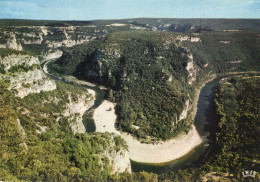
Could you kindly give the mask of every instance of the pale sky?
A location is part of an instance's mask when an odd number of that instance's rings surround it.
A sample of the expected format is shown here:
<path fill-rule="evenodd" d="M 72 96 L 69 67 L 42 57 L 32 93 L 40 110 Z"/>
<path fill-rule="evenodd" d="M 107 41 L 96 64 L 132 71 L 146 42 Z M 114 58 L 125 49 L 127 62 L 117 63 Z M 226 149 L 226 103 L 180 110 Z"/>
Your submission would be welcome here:
<path fill-rule="evenodd" d="M 136 18 L 140 17 L 163 18 L 260 18 L 260 0 L 0 0 L 0 19 L 10 18 L 17 19 L 26 19 L 71 20 L 84 20 L 107 19 L 113 19 Z"/>

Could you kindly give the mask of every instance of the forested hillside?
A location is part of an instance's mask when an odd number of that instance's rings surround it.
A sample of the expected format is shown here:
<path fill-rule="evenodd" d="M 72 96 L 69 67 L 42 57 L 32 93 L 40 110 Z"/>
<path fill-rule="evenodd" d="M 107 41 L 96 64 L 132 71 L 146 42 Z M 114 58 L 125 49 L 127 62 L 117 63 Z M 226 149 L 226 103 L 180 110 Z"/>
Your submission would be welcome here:
<path fill-rule="evenodd" d="M 221 81 L 215 89 L 214 101 L 216 110 L 217 120 L 216 126 L 211 126 L 212 133 L 211 140 L 212 141 L 208 156 L 205 161 L 187 169 L 164 175 L 163 179 L 170 179 L 176 181 L 189 181 L 207 179 L 207 180 L 234 181 L 250 181 L 259 180 L 259 174 L 254 178 L 243 178 L 242 172 L 246 170 L 248 171 L 252 170 L 258 172 L 259 170 L 260 150 L 259 146 L 260 144 L 258 139 L 260 136 L 259 132 L 260 126 L 259 104 L 260 100 L 260 80 L 259 76 L 249 75 L 239 76 L 226 78 Z"/>
<path fill-rule="evenodd" d="M 260 45 L 260 40 L 257 33 L 251 32 L 235 32 L 231 33 L 221 32 L 216 32 L 196 34 L 183 34 L 157 31 L 153 32 L 145 31 L 139 31 L 137 32 L 120 32 L 109 34 L 103 38 L 70 48 L 65 51 L 62 57 L 49 66 L 52 73 L 57 74 L 73 75 L 81 79 L 105 85 L 109 89 L 108 94 L 108 99 L 117 103 L 117 109 L 118 119 L 117 124 L 118 128 L 133 134 L 137 137 L 149 141 L 148 136 L 157 139 L 168 139 L 176 135 L 182 131 L 188 131 L 191 119 L 179 119 L 182 112 L 185 108 L 185 103 L 193 98 L 192 92 L 197 84 L 215 74 L 239 71 L 255 70 L 259 70 L 260 66 L 259 64 L 260 54 L 258 50 Z"/>
<path fill-rule="evenodd" d="M 74 101 L 78 99 L 78 94 L 82 93 L 85 89 L 57 82 L 57 90 L 53 91 L 31 94 L 23 99 L 16 98 L 13 92 L 7 90 L 8 84 L 1 80 L 0 83 L 0 133 L 1 144 L 0 149 L 0 180 L 8 180 L 15 181 L 19 180 L 38 181 L 60 181 L 83 180 L 106 181 L 111 171 L 111 166 L 109 160 L 104 153 L 105 151 L 109 152 L 113 151 L 122 152 L 127 148 L 124 141 L 120 137 L 109 134 L 90 134 L 84 133 L 74 135 L 70 128 L 71 116 L 67 117 L 62 113 L 65 109 L 68 102 L 68 94 L 70 94 Z"/>
<path fill-rule="evenodd" d="M 193 43 L 187 41 L 182 44 L 188 47 L 191 51 L 197 64 L 202 68 L 208 73 L 217 73 L 230 72 L 241 71 L 260 70 L 260 38 L 259 33 L 255 32 L 205 32 L 197 35 L 201 41 Z"/>
<path fill-rule="evenodd" d="M 72 74 L 78 78 L 102 84 L 109 88 L 108 95 L 108 99 L 117 103 L 118 124 L 118 128 L 131 133 L 139 138 L 153 137 L 164 140 L 172 137 L 184 130 L 189 131 L 190 121 L 185 120 L 179 121 L 180 114 L 184 108 L 192 88 L 188 83 L 188 73 L 186 67 L 188 60 L 187 55 L 185 55 L 185 49 L 181 48 L 176 45 L 176 34 L 160 32 L 121 32 L 110 34 L 102 39 L 94 41 L 84 45 L 74 47 L 66 51 L 61 58 L 49 66 L 50 70 L 54 73 L 68 74 Z M 140 127 L 138 130 L 133 126 Z"/>
<path fill-rule="evenodd" d="M 260 90 L 260 47 L 259 20 L 199 19 L 156 19 L 138 18 L 140 19 L 83 21 L 0 20 L 0 181 L 147 181 L 151 182 L 162 181 L 255 181 L 260 180 L 259 173 L 253 178 L 243 178 L 241 175 L 243 170 L 253 170 L 259 172 L 260 150 L 260 120 L 259 116 Z M 217 122 L 207 127 L 210 132 L 208 149 L 198 162 L 187 164 L 187 168 L 171 171 L 158 175 L 146 172 L 132 173 L 128 148 L 125 141 L 119 136 L 109 133 L 86 132 L 86 117 L 91 119 L 93 110 L 106 98 L 116 104 L 116 129 L 129 133 L 138 139 L 142 145 L 165 141 L 181 134 L 188 133 L 193 123 L 192 111 L 196 105 L 195 100 L 196 93 L 207 80 L 226 75 L 214 89 L 214 106 Z M 54 59 L 48 65 L 48 72 L 59 77 L 62 81 L 54 80 L 41 69 L 40 61 L 44 63 Z M 85 87 L 68 79 L 70 75 L 86 81 L 92 82 L 94 86 Z M 125 162 L 127 168 L 114 167 Z M 94 91 L 102 89 L 102 95 Z M 111 107 L 105 111 L 110 113 Z M 19 95 L 22 90 L 25 94 Z"/>

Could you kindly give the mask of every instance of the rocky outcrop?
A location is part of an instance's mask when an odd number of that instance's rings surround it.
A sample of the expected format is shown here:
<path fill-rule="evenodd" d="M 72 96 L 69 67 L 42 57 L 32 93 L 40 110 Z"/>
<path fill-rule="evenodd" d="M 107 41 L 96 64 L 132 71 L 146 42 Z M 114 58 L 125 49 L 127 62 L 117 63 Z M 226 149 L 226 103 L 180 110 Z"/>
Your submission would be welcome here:
<path fill-rule="evenodd" d="M 120 173 L 126 172 L 131 173 L 131 168 L 129 152 L 128 151 L 124 149 L 120 149 L 119 151 L 114 151 L 116 150 L 109 151 L 111 152 L 106 151 L 103 155 L 109 159 L 111 168 L 111 174 Z"/>
<path fill-rule="evenodd" d="M 235 64 L 243 62 L 243 60 L 233 60 L 235 61 L 230 61 L 227 63 L 231 64 Z"/>
<path fill-rule="evenodd" d="M 20 122 L 20 119 L 17 119 L 17 123 L 21 136 L 22 140 L 25 141 L 26 134 L 24 129 Z M 26 151 L 28 149 L 27 144 L 24 142 L 23 141 L 20 145 L 25 147 Z"/>
<path fill-rule="evenodd" d="M 221 43 L 226 44 L 230 44 L 231 41 L 218 41 Z"/>
<path fill-rule="evenodd" d="M 22 54 L 18 55 L 12 54 L 13 55 L 9 55 L 5 57 L 0 58 L 0 63 L 5 66 L 5 71 L 8 71 L 11 67 L 19 65 L 23 65 L 27 66 L 38 65 L 40 64 L 37 57 L 26 55 L 20 55 Z"/>
<path fill-rule="evenodd" d="M 179 40 L 181 42 L 185 41 L 196 42 L 201 42 L 201 41 L 200 37 L 190 36 L 177 36 L 177 40 Z"/>
<path fill-rule="evenodd" d="M 0 79 L 9 80 L 10 84 L 8 89 L 16 89 L 17 91 L 16 97 L 17 96 L 22 98 L 24 97 L 31 93 L 38 93 L 42 91 L 48 91 L 56 89 L 56 85 L 54 80 L 50 80 L 44 73 L 40 67 L 40 64 L 38 58 L 32 56 L 26 55 L 19 55 L 14 54 L 1 58 L 0 59 L 0 64 L 4 65 L 5 74 L 0 74 Z M 11 71 L 10 70 L 15 67 L 16 69 Z"/>
<path fill-rule="evenodd" d="M 116 141 L 116 137 L 117 139 L 120 138 L 123 142 L 123 139 L 115 135 L 113 133 L 109 142 L 109 148 L 104 151 L 100 156 L 100 162 L 102 167 L 104 165 L 102 161 L 103 161 L 102 159 L 106 158 L 110 161 L 109 162 L 111 169 L 111 174 L 121 173 L 126 172 L 131 173 L 131 166 L 129 152 L 126 147 L 127 146 L 120 146 Z"/>
<path fill-rule="evenodd" d="M 35 125 L 40 129 L 38 131 L 38 129 L 35 131 L 39 134 L 45 133 L 47 129 L 47 126 L 42 126 L 38 124 Z"/>
<path fill-rule="evenodd" d="M 70 127 L 74 134 L 79 133 L 85 133 L 86 131 L 86 129 L 82 121 L 84 119 L 82 119 L 85 112 L 92 106 L 93 106 L 94 102 L 95 93 L 91 92 L 88 92 L 92 95 L 86 94 L 79 96 L 78 95 L 77 101 L 73 101 L 73 100 L 70 96 L 69 98 L 69 102 L 66 106 L 66 108 L 63 113 L 63 115 L 69 117 L 70 125 Z"/>
<path fill-rule="evenodd" d="M 31 93 L 39 93 L 42 91 L 48 91 L 56 89 L 56 85 L 54 80 L 52 80 L 48 79 L 46 75 L 44 74 L 42 70 L 35 68 L 37 69 L 32 70 L 32 71 L 16 73 L 12 74 L 12 76 L 8 76 L 4 77 L 5 79 L 10 80 L 10 84 L 9 89 L 16 89 L 18 92 L 16 96 L 23 98 L 24 97 Z"/>
<path fill-rule="evenodd" d="M 46 53 L 42 56 L 43 60 L 47 60 L 45 61 L 49 60 L 56 59 L 62 56 L 63 52 L 61 50 L 57 50 L 53 52 L 50 52 L 50 51 Z"/>
<path fill-rule="evenodd" d="M 185 107 L 181 113 L 179 117 L 179 121 L 180 121 L 187 118 L 187 115 L 189 107 L 189 101 L 188 99 L 185 103 Z"/>
<path fill-rule="evenodd" d="M 6 40 L 6 44 L 0 44 L 0 48 L 4 48 L 13 49 L 20 51 L 23 50 L 22 45 L 21 47 L 21 43 L 18 43 L 16 37 L 17 36 L 13 33 L 9 33 L 5 32 L 4 35 L 5 36 L 7 36 L 5 40 Z"/>
<path fill-rule="evenodd" d="M 10 28 L 10 30 L 6 31 L 0 32 L 0 39 L 3 40 L 0 44 L 0 48 L 5 48 L 19 50 L 23 50 L 23 44 L 26 50 L 33 52 L 37 54 L 44 59 L 46 58 L 47 60 L 57 58 L 61 56 L 60 53 L 61 51 L 58 49 L 65 47 L 71 47 L 75 45 L 81 44 L 97 37 L 97 35 L 92 32 L 88 34 L 89 29 L 92 29 L 92 27 L 82 26 L 78 29 L 80 27 L 75 26 L 61 27 L 37 26 L 15 26 Z M 37 50 L 40 45 L 41 49 L 41 53 Z M 29 45 L 36 45 L 36 50 L 31 46 Z"/>
<path fill-rule="evenodd" d="M 196 80 L 197 71 L 195 67 L 194 66 L 193 55 L 190 53 L 188 53 L 188 61 L 186 67 L 187 72 L 188 70 L 188 84 L 192 85 L 191 84 Z"/>

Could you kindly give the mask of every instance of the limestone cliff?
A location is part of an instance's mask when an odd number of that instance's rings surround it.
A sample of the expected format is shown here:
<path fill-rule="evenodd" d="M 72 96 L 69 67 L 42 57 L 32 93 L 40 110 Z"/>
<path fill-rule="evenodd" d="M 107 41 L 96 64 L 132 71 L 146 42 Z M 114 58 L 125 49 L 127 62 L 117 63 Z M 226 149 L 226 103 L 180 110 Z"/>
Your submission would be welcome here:
<path fill-rule="evenodd" d="M 90 33 L 87 32 L 93 29 L 92 27 L 82 27 L 80 28 L 76 26 L 60 27 L 38 26 L 14 26 L 0 32 L 0 48 L 5 48 L 19 50 L 26 50 L 34 53 L 41 57 L 42 59 L 47 60 L 56 58 L 60 57 L 62 53 L 60 49 L 66 47 L 71 47 L 75 45 L 81 44 L 90 40 L 91 40 L 98 35 Z"/>
<path fill-rule="evenodd" d="M 82 121 L 84 113 L 91 107 L 93 106 L 94 102 L 95 92 L 88 92 L 92 95 L 91 96 L 90 98 L 88 94 L 80 95 L 77 100 L 78 101 L 73 101 L 73 100 L 70 96 L 69 98 L 69 102 L 66 106 L 66 108 L 63 113 L 63 115 L 69 117 L 70 123 L 70 127 L 74 134 L 79 133 L 85 133 L 86 131 L 86 129 Z"/>
<path fill-rule="evenodd" d="M 16 88 L 17 92 L 16 96 L 23 98 L 24 97 L 31 93 L 38 93 L 42 91 L 47 91 L 56 89 L 56 85 L 54 80 L 50 80 L 44 73 L 41 68 L 40 65 L 38 58 L 28 55 L 16 54 L 12 54 L 4 57 L 0 57 L 0 65 L 4 68 L 4 72 L 0 74 L 0 79 L 3 79 L 10 82 L 9 90 Z"/>
<path fill-rule="evenodd" d="M 60 50 L 56 50 L 54 51 L 47 51 L 46 53 L 42 54 L 42 56 L 41 57 L 45 60 L 49 60 L 56 59 L 60 57 L 61 57 L 63 52 Z"/>
<path fill-rule="evenodd" d="M 118 136 L 116 136 L 113 134 L 110 141 L 109 148 L 105 150 L 104 151 L 100 156 L 100 162 L 103 167 L 104 163 L 102 162 L 106 157 L 109 161 L 109 162 L 111 169 L 111 174 L 113 174 L 127 172 L 131 173 L 131 166 L 129 152 L 127 149 L 126 145 L 126 143 L 124 147 L 123 144 L 120 144 L 120 146 L 118 141 L 120 141 L 123 143 L 125 143 L 125 141 L 121 138 Z"/>
<path fill-rule="evenodd" d="M 17 123 L 21 136 L 22 140 L 25 141 L 26 135 L 25 131 L 23 127 L 20 122 L 20 119 L 17 119 Z M 26 151 L 28 149 L 27 144 L 24 142 L 23 141 L 20 145 L 25 147 Z"/>
<path fill-rule="evenodd" d="M 126 172 L 131 173 L 131 168 L 129 152 L 128 151 L 124 149 L 121 149 L 118 151 L 113 150 L 109 152 L 106 151 L 104 154 L 104 156 L 105 156 L 109 159 L 111 168 L 111 173 L 113 174 L 117 173 L 121 173 Z"/>
<path fill-rule="evenodd" d="M 1 61 L 0 63 L 4 65 L 6 71 L 8 71 L 11 67 L 19 65 L 31 66 L 35 64 L 39 65 L 41 63 L 39 63 L 37 58 L 33 56 L 25 55 L 20 55 L 12 54 L 4 57 L 0 57 L 0 61 Z"/>
<path fill-rule="evenodd" d="M 196 80 L 197 72 L 197 70 L 194 63 L 193 59 L 193 55 L 188 51 L 188 56 L 187 54 L 188 58 L 188 61 L 186 67 L 186 69 L 188 73 L 188 84 L 192 85 L 191 84 Z"/>
<path fill-rule="evenodd" d="M 4 44 L 0 44 L 0 48 L 5 48 L 19 50 L 17 51 L 23 50 L 21 43 L 18 43 L 16 38 L 16 34 L 12 32 L 11 33 L 5 32 L 4 32 L 2 36 L 0 38 L 2 38 L 5 42 Z"/>
<path fill-rule="evenodd" d="M 185 107 L 181 113 L 179 117 L 179 121 L 180 121 L 187 118 L 187 116 L 189 108 L 189 101 L 188 99 L 185 103 Z"/>

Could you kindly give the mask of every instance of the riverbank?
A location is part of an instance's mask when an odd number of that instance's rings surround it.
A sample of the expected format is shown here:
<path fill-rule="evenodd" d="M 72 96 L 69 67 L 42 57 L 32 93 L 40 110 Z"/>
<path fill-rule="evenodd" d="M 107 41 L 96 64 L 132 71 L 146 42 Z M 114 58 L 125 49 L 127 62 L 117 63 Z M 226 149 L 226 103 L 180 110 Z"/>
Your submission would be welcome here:
<path fill-rule="evenodd" d="M 114 108 L 115 105 L 111 102 L 105 100 L 94 112 L 93 118 L 96 126 L 96 132 L 105 132 L 114 133 L 120 135 L 127 143 L 130 156 L 130 159 L 138 162 L 147 163 L 163 163 L 168 162 L 174 160 L 183 156 L 189 152 L 195 147 L 202 143 L 202 139 L 196 129 L 194 125 L 192 125 L 192 129 L 187 134 L 183 134 L 173 139 L 169 140 L 165 142 L 161 141 L 153 144 L 148 144 L 142 143 L 132 136 L 124 132 L 120 132 L 115 128 L 116 116 Z"/>
<path fill-rule="evenodd" d="M 172 161 L 181 157 L 189 153 L 192 149 L 201 144 L 203 140 L 196 129 L 196 128 L 193 124 L 188 134 L 183 133 L 177 137 L 172 139 L 165 142 L 161 141 L 151 144 L 142 143 L 131 135 L 127 133 L 118 131 L 115 127 L 115 123 L 117 117 L 114 109 L 115 105 L 111 102 L 105 100 L 94 110 L 93 117 L 96 129 L 96 132 L 104 132 L 114 133 L 121 136 L 126 142 L 128 146 L 129 151 L 130 159 L 137 162 L 146 163 L 164 163 Z M 192 120 L 195 116 L 197 111 L 197 106 L 194 105 L 197 103 L 201 89 L 206 83 L 196 90 L 195 94 L 195 98 L 193 103 Z M 83 85 L 92 86 L 92 87 L 97 85 L 91 85 L 87 82 L 78 80 L 71 77 L 69 77 L 65 80 L 72 82 Z M 47 69 L 45 69 L 47 73 Z"/>
<path fill-rule="evenodd" d="M 187 154 L 193 149 L 199 145 L 203 142 L 203 140 L 194 124 L 191 126 L 191 130 L 187 134 L 183 133 L 177 137 L 167 141 L 161 141 L 150 144 L 142 143 L 138 140 L 129 134 L 124 132 L 120 132 L 115 128 L 116 116 L 114 108 L 115 104 L 105 100 L 102 103 L 94 112 L 93 118 L 96 126 L 96 132 L 105 132 L 114 133 L 120 135 L 127 143 L 131 160 L 142 163 L 154 163 L 152 164 L 161 163 L 166 163 L 177 159 L 182 157 Z M 212 77 L 201 84 L 195 91 L 195 95 L 192 106 L 192 119 L 194 120 L 197 112 L 198 106 L 198 102 L 202 88 L 208 83 L 214 79 L 216 75 L 212 75 Z"/>

